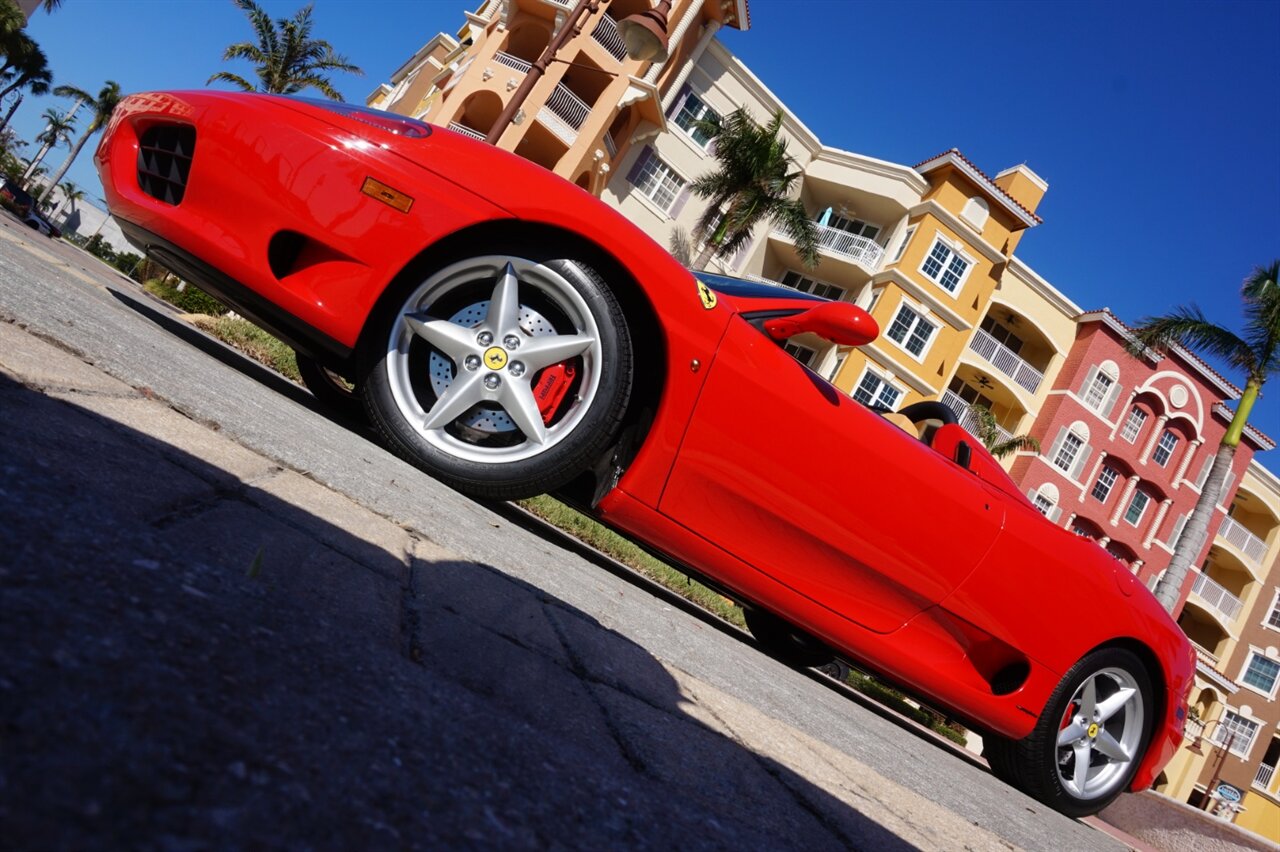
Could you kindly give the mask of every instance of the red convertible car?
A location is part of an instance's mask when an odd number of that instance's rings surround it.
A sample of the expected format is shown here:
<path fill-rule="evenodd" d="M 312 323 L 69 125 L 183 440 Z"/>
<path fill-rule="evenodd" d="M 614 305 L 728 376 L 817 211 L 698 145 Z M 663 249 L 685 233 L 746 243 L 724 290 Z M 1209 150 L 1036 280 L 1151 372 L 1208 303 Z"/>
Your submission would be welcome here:
<path fill-rule="evenodd" d="M 482 143 L 396 115 L 324 101 L 202 91 L 131 95 L 116 109 L 95 157 L 110 206 L 130 240 L 172 270 L 226 301 L 295 347 L 316 395 L 336 400 L 353 386 L 378 433 L 395 452 L 466 494 L 500 500 L 555 490 L 742 602 L 761 647 L 792 665 L 819 664 L 838 654 L 880 673 L 983 732 L 992 770 L 1010 783 L 1070 816 L 1097 812 L 1122 791 L 1147 788 L 1180 743 L 1194 660 L 1189 642 L 1145 588 L 1103 550 L 1042 518 L 989 454 L 940 403 L 919 403 L 890 416 L 855 402 L 786 354 L 782 342 L 805 331 L 845 345 L 864 345 L 878 333 L 873 319 L 859 308 L 776 287 L 689 272 L 617 212 L 532 163 Z"/>

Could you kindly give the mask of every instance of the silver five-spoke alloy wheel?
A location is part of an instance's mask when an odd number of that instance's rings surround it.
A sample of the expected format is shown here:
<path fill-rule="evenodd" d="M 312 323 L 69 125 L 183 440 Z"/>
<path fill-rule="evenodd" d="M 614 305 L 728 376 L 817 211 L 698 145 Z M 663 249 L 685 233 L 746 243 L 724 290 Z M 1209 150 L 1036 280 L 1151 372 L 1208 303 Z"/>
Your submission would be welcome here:
<path fill-rule="evenodd" d="M 506 256 L 476 257 L 448 267 L 428 278 L 409 295 L 390 331 L 386 362 L 388 385 L 400 412 L 425 441 L 446 454 L 472 462 L 512 462 L 530 458 L 556 445 L 574 430 L 589 407 L 600 381 L 601 331 L 584 298 L 561 273 L 543 264 Z M 572 394 L 546 419 L 534 391 L 544 370 L 558 365 L 572 365 Z"/>
<path fill-rule="evenodd" d="M 1110 795 L 1130 777 L 1130 764 L 1139 757 L 1145 726 L 1145 711 L 1143 694 L 1132 674 L 1122 668 L 1110 667 L 1096 672 L 1086 678 L 1073 695 L 1057 737 L 1057 770 L 1060 783 L 1072 795 L 1083 800 L 1099 799 Z"/>

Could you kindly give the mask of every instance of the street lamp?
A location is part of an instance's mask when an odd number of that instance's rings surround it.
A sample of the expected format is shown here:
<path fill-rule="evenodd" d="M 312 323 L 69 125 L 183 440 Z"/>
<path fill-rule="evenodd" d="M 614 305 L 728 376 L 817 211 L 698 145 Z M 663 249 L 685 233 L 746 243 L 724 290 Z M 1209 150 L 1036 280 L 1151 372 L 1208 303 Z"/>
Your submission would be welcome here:
<path fill-rule="evenodd" d="M 526 76 L 494 123 L 484 141 L 495 145 L 505 130 L 512 122 L 529 94 L 566 43 L 581 32 L 584 17 L 594 14 L 600 7 L 602 0 L 579 0 L 560 30 L 550 42 L 538 60 L 534 62 Z M 667 40 L 667 14 L 670 10 L 672 0 L 661 0 L 657 8 L 630 16 L 618 24 L 629 58 L 640 60 L 664 61 L 668 55 Z M 627 32 L 634 33 L 629 38 Z"/>
<path fill-rule="evenodd" d="M 1215 787 L 1221 779 L 1222 770 L 1237 733 L 1233 728 L 1229 733 L 1225 743 L 1220 746 L 1216 744 L 1210 749 L 1221 747 L 1221 754 L 1217 759 L 1210 780 L 1206 786 L 1205 800 L 1202 809 L 1208 812 L 1215 801 L 1213 793 Z M 1192 743 L 1188 746 L 1189 750 L 1197 754 L 1203 754 L 1201 747 L 1205 733 L 1211 725 L 1222 723 L 1221 717 L 1205 724 Z"/>

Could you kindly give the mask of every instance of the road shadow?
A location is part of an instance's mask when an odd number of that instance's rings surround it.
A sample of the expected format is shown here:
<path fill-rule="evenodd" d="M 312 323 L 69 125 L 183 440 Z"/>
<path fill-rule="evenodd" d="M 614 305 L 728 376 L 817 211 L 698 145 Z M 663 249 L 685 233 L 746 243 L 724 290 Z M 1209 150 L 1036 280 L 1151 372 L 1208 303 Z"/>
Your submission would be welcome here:
<path fill-rule="evenodd" d="M 709 724 L 666 669 L 643 648 L 555 596 L 485 565 L 460 559 L 348 505 L 312 482 L 231 448 L 216 464 L 75 404 L 34 392 L 0 374 L 0 642 L 6 650 L 0 681 L 0 818 L 6 846 L 19 849 L 462 848 L 914 848 L 872 818 Z"/>

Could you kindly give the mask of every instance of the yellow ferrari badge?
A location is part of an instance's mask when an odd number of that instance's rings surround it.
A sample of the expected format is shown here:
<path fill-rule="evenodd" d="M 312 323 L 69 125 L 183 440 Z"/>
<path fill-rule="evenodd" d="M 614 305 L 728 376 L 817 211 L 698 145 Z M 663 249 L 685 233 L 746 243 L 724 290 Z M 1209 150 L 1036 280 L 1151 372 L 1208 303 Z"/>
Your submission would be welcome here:
<path fill-rule="evenodd" d="M 699 297 L 705 309 L 709 310 L 714 308 L 717 303 L 717 296 L 707 285 L 698 280 L 697 285 Z"/>
<path fill-rule="evenodd" d="M 1090 725 L 1087 731 L 1089 738 L 1096 738 L 1099 730 L 1099 726 L 1095 723 Z"/>
<path fill-rule="evenodd" d="M 507 364 L 507 354 L 503 348 L 495 346 L 488 349 L 484 354 L 484 363 L 492 370 L 500 370 Z"/>

